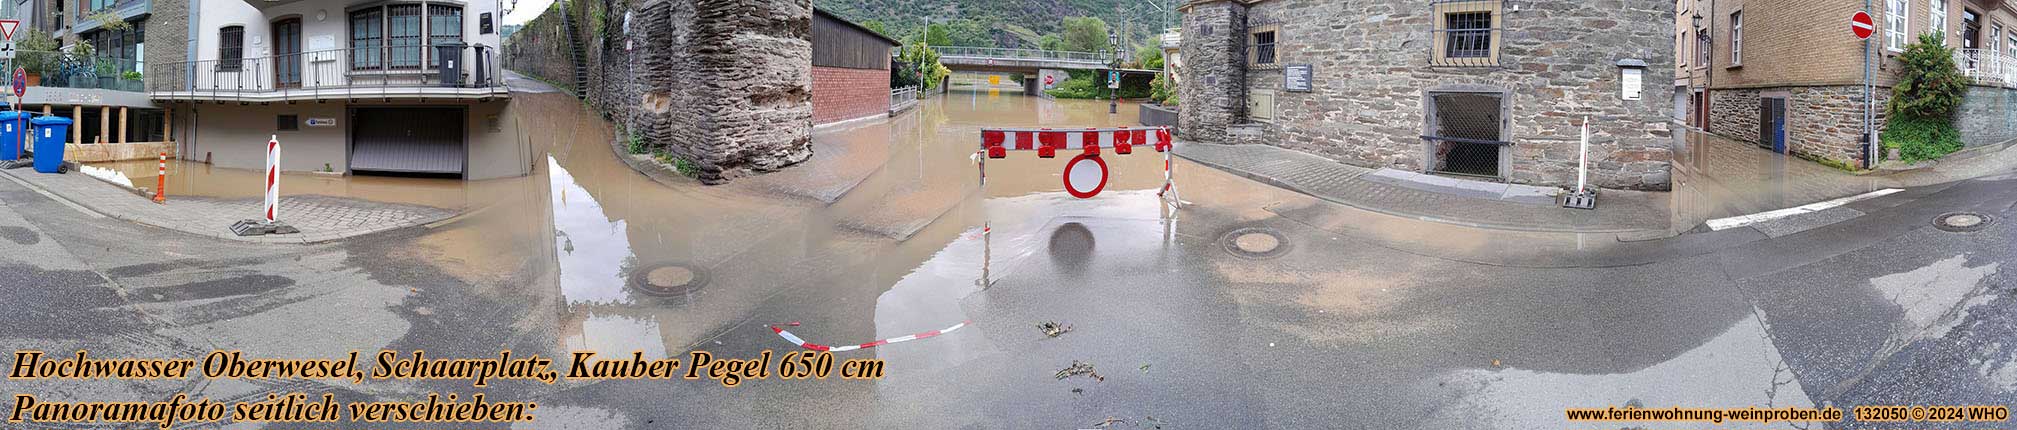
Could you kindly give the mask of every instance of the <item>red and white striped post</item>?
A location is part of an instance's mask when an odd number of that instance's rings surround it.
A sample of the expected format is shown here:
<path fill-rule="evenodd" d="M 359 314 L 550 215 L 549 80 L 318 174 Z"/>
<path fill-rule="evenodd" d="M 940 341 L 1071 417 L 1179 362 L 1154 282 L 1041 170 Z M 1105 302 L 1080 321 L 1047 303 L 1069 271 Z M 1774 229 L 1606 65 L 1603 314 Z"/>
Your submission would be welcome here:
<path fill-rule="evenodd" d="M 277 135 L 273 135 L 269 141 L 266 160 L 266 183 L 264 205 L 265 222 L 271 224 L 277 220 L 278 204 L 278 169 L 280 161 L 280 147 L 277 141 Z"/>
<path fill-rule="evenodd" d="M 166 164 L 167 156 L 166 152 L 160 152 L 159 159 L 157 181 L 157 186 L 153 198 L 154 203 L 165 203 L 166 197 L 165 191 L 166 183 L 165 179 L 166 175 Z"/>

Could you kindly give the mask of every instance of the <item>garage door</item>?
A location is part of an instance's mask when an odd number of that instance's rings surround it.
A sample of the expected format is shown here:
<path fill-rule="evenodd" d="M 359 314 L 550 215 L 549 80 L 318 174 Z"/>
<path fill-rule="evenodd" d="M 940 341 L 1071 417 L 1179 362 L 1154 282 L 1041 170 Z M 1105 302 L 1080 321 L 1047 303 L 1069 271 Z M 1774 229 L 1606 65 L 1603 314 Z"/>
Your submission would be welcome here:
<path fill-rule="evenodd" d="M 350 162 L 350 170 L 367 172 L 446 174 L 460 175 L 464 172 L 465 160 L 463 111 L 458 108 L 370 108 L 356 110 L 351 132 L 353 141 Z"/>

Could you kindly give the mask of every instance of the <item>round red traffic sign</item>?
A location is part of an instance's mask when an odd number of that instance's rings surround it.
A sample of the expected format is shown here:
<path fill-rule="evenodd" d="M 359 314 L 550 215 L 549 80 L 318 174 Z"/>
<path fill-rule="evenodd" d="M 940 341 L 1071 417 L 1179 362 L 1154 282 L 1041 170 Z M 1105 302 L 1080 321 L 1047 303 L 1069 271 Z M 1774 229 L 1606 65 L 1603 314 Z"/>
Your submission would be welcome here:
<path fill-rule="evenodd" d="M 1044 78 L 1044 85 L 1053 85 L 1055 82 L 1055 75 L 1046 75 Z"/>
<path fill-rule="evenodd" d="M 1086 199 L 1097 195 L 1103 190 L 1107 182 L 1108 170 L 1106 163 L 1097 155 L 1081 153 L 1068 162 L 1064 169 L 1063 179 L 1065 190 L 1071 195 L 1077 198 Z"/>
<path fill-rule="evenodd" d="M 1867 13 L 1863 11 L 1857 11 L 1852 17 L 1851 22 L 1852 32 L 1859 40 L 1863 39 L 1867 39 L 1873 35 L 1875 31 L 1874 22 L 1871 16 Z"/>

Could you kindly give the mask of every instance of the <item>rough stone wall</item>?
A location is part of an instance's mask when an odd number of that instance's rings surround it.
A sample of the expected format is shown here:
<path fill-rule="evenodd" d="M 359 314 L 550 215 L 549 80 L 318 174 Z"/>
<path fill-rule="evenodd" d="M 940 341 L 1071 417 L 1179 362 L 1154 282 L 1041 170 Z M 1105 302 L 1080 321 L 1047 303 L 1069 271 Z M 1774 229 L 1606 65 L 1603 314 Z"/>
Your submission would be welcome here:
<path fill-rule="evenodd" d="M 1499 93 L 1510 103 L 1503 140 L 1512 142 L 1502 175 L 1512 183 L 1564 186 L 1574 185 L 1581 120 L 1587 115 L 1592 123 L 1590 180 L 1602 187 L 1661 190 L 1670 188 L 1671 137 L 1669 127 L 1674 75 L 1673 27 L 1653 24 L 1672 21 L 1674 3 L 1649 0 L 1577 2 L 1519 2 L 1520 11 L 1501 10 L 1497 65 L 1481 67 L 1431 67 L 1435 51 L 1435 5 L 1416 0 L 1278 0 L 1252 4 L 1243 16 L 1217 3 L 1194 3 L 1187 15 L 1183 52 L 1190 73 L 1183 88 L 1185 134 L 1200 140 L 1225 140 L 1224 124 L 1244 121 L 1223 119 L 1224 111 L 1244 112 L 1243 101 L 1232 103 L 1236 110 L 1198 102 L 1222 87 L 1275 90 L 1276 118 L 1259 140 L 1365 167 L 1397 167 L 1420 171 L 1429 163 L 1429 144 L 1419 137 L 1427 132 L 1427 93 L 1442 88 Z M 1254 70 L 1216 84 L 1207 81 L 1227 63 L 1244 65 L 1245 31 L 1221 32 L 1195 39 L 1200 23 L 1240 20 L 1247 26 L 1277 24 L 1278 64 L 1313 64 L 1312 93 L 1287 92 L 1281 70 Z M 1619 61 L 1630 59 L 1646 62 L 1639 100 L 1623 100 Z"/>
<path fill-rule="evenodd" d="M 1217 142 L 1225 140 L 1227 127 L 1244 121 L 1245 97 L 1245 57 L 1244 50 L 1246 6 L 1236 1 L 1212 0 L 1194 2 L 1185 6 L 1183 24 L 1185 39 L 1179 51 L 1185 63 L 1180 80 L 1187 84 L 1179 87 L 1180 109 L 1180 134 L 1191 139 Z"/>
<path fill-rule="evenodd" d="M 1864 157 L 1862 126 L 1863 107 L 1861 86 L 1816 86 L 1812 87 L 1795 87 L 1711 90 L 1711 132 L 1737 141 L 1751 143 L 1764 147 L 1770 145 L 1761 139 L 1761 97 L 1783 97 L 1787 99 L 1786 141 L 1789 153 L 1860 167 Z M 1876 92 L 1876 123 L 1880 131 L 1885 123 L 1885 108 L 1891 89 L 1879 87 Z"/>
<path fill-rule="evenodd" d="M 1759 142 L 1760 98 L 1761 90 L 1755 89 L 1710 90 L 1710 132 L 1736 141 L 1756 144 Z M 1795 102 L 1789 101 L 1790 110 Z"/>
<path fill-rule="evenodd" d="M 1971 86 L 1957 115 L 1956 126 L 1960 130 L 1963 142 L 1970 146 L 1997 144 L 2017 138 L 2017 89 L 1982 86 Z"/>
<path fill-rule="evenodd" d="M 813 70 L 813 124 L 824 124 L 887 114 L 890 106 L 890 94 L 888 90 L 889 71 L 878 69 L 858 69 L 815 66 Z"/>
<path fill-rule="evenodd" d="M 580 33 L 588 72 L 586 99 L 626 130 L 651 146 L 693 163 L 702 182 L 719 183 L 750 174 L 771 171 L 803 161 L 811 155 L 810 130 L 812 123 L 811 0 L 646 0 L 633 3 L 621 0 L 572 0 L 562 12 L 576 15 L 574 30 Z M 550 10 L 514 35 L 507 66 L 570 87 L 574 76 L 566 35 L 558 29 L 561 12 Z"/>
<path fill-rule="evenodd" d="M 548 12 L 528 22 L 504 42 L 502 59 L 504 67 L 542 80 L 570 91 L 575 91 L 572 67 L 567 38 L 562 29 L 561 16 L 554 12 L 558 8 L 549 8 Z"/>

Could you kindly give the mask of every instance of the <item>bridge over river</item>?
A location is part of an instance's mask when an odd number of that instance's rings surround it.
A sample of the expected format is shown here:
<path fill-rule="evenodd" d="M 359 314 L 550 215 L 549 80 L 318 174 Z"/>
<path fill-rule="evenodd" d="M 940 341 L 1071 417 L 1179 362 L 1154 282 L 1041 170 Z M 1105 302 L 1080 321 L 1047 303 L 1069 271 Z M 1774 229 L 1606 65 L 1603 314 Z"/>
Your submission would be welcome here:
<path fill-rule="evenodd" d="M 1063 75 L 1065 70 L 1110 70 L 1111 55 L 1106 53 L 1003 48 L 947 46 L 935 48 L 940 55 L 940 63 L 954 72 L 982 72 L 1021 73 L 1027 76 L 1022 84 L 1029 92 L 1034 93 L 1038 88 L 1039 76 L 1048 74 Z M 1118 68 L 1122 74 L 1144 74 L 1151 75 L 1162 72 L 1158 70 Z"/>

